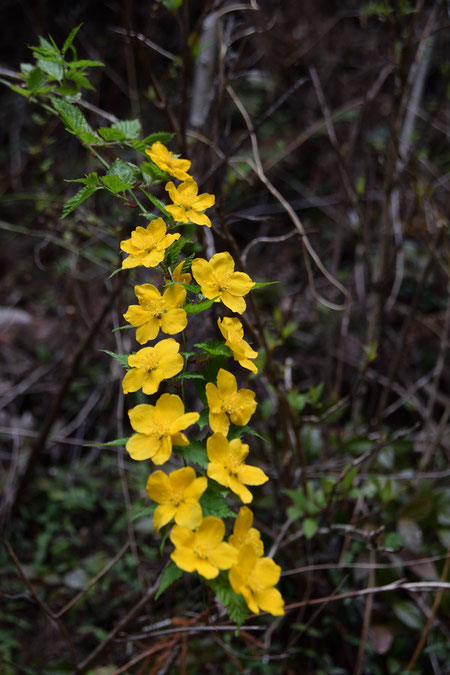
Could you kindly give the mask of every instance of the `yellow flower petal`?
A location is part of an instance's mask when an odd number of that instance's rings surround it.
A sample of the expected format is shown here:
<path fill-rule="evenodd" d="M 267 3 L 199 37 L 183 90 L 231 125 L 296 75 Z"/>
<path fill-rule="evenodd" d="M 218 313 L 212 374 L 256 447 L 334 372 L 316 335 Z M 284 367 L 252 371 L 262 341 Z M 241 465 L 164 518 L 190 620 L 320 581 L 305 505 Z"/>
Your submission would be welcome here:
<path fill-rule="evenodd" d="M 153 518 L 154 528 L 158 531 L 165 525 L 170 522 L 175 515 L 177 511 L 176 507 L 170 503 L 168 504 L 164 504 L 157 507 L 154 512 Z"/>
<path fill-rule="evenodd" d="M 205 476 L 201 476 L 192 481 L 189 486 L 187 486 L 184 492 L 185 498 L 187 501 L 193 500 L 198 501 L 206 489 L 207 487 L 207 479 Z"/>
<path fill-rule="evenodd" d="M 155 432 L 154 419 L 154 406 L 146 404 L 139 404 L 128 411 L 130 422 L 133 429 L 138 432 L 145 434 L 150 434 Z"/>
<path fill-rule="evenodd" d="M 123 316 L 126 321 L 132 325 L 136 327 L 140 326 L 147 322 L 149 318 L 148 312 L 144 308 L 139 305 L 131 305 Z"/>
<path fill-rule="evenodd" d="M 171 434 L 177 433 L 177 432 L 185 429 L 193 424 L 197 422 L 200 416 L 198 413 L 186 413 L 177 419 L 176 419 L 172 425 L 171 424 L 170 430 Z"/>
<path fill-rule="evenodd" d="M 229 396 L 237 392 L 237 382 L 235 376 L 231 373 L 221 368 L 218 373 L 217 380 L 217 385 L 219 389 L 222 396 L 225 397 Z"/>
<path fill-rule="evenodd" d="M 175 522 L 179 525 L 193 530 L 199 526 L 202 520 L 202 510 L 200 504 L 197 502 L 191 502 L 189 503 L 184 503 L 176 509 Z"/>
<path fill-rule="evenodd" d="M 251 503 L 253 496 L 252 494 L 245 486 L 241 481 L 233 476 L 229 476 L 228 487 L 240 498 L 243 503 Z"/>
<path fill-rule="evenodd" d="M 218 433 L 214 433 L 207 441 L 207 453 L 208 457 L 211 462 L 218 462 L 222 464 L 227 460 L 229 452 L 229 445 L 227 440 L 223 434 Z"/>
<path fill-rule="evenodd" d="M 156 338 L 159 332 L 159 321 L 154 318 L 150 318 L 146 323 L 138 327 L 136 331 L 136 339 L 139 344 L 146 344 L 147 342 Z"/>
<path fill-rule="evenodd" d="M 186 297 L 186 291 L 184 287 L 180 284 L 172 284 L 166 288 L 163 294 L 163 298 L 166 306 L 172 309 L 177 308 L 181 306 L 185 303 Z"/>
<path fill-rule="evenodd" d="M 160 443 L 157 437 L 138 433 L 132 436 L 128 441 L 126 445 L 126 449 L 129 453 L 132 459 L 140 461 L 151 458 L 158 450 Z"/>
<path fill-rule="evenodd" d="M 162 316 L 161 323 L 161 327 L 164 333 L 172 335 L 176 334 L 182 331 L 186 328 L 188 322 L 186 312 L 181 308 L 177 309 L 171 309 L 167 311 L 167 313 Z"/>
<path fill-rule="evenodd" d="M 279 616 L 284 615 L 284 601 L 278 589 L 274 588 L 269 588 L 262 591 L 254 591 L 254 596 L 257 603 L 262 610 L 268 612 L 274 616 Z"/>
<path fill-rule="evenodd" d="M 207 560 L 197 559 L 196 570 L 199 574 L 205 578 L 210 579 L 217 577 L 219 573 L 219 569 L 213 565 Z"/>
<path fill-rule="evenodd" d="M 157 451 L 151 459 L 155 465 L 161 465 L 168 461 L 171 455 L 172 451 L 172 439 L 168 436 L 164 436 L 161 440 Z"/>
<path fill-rule="evenodd" d="M 182 260 L 174 269 L 172 274 L 174 281 L 178 282 L 183 283 L 189 284 L 192 278 L 189 272 L 182 273 L 182 269 L 186 260 Z"/>
<path fill-rule="evenodd" d="M 281 567 L 275 563 L 272 559 L 267 557 L 258 559 L 255 564 L 253 569 L 252 576 L 253 578 L 260 588 L 267 588 L 271 586 L 275 586 L 279 582 L 281 571 Z"/>
<path fill-rule="evenodd" d="M 220 298 L 224 305 L 234 312 L 241 314 L 246 311 L 246 303 L 244 298 L 233 295 L 229 291 L 224 291 L 220 294 Z"/>
<path fill-rule="evenodd" d="M 142 370 L 135 368 L 131 368 L 125 375 L 123 379 L 122 384 L 124 394 L 136 391 L 140 389 L 144 383 L 146 379 L 146 373 Z"/>
<path fill-rule="evenodd" d="M 209 462 L 207 469 L 207 476 L 222 485 L 228 488 L 229 480 L 229 474 L 228 472 L 221 463 L 213 462 Z"/>
<path fill-rule="evenodd" d="M 227 436 L 229 429 L 229 420 L 225 412 L 222 412 L 217 414 L 210 412 L 209 415 L 209 424 L 211 428 L 214 433 L 220 433 L 225 436 Z"/>
<path fill-rule="evenodd" d="M 195 470 L 191 467 L 185 467 L 171 472 L 168 478 L 170 486 L 170 491 L 184 492 L 189 485 L 195 480 L 196 476 Z"/>
<path fill-rule="evenodd" d="M 148 478 L 146 486 L 146 490 L 150 498 L 154 501 L 160 504 L 170 501 L 173 491 L 169 477 L 162 471 L 159 470 L 152 473 Z"/>
<path fill-rule="evenodd" d="M 269 479 L 267 475 L 258 467 L 250 466 L 245 464 L 238 469 L 237 474 L 238 479 L 247 485 L 257 486 L 266 483 Z"/>
<path fill-rule="evenodd" d="M 210 553 L 208 557 L 212 564 L 222 570 L 230 569 L 237 561 L 238 554 L 235 548 L 226 542 L 222 542 Z"/>
<path fill-rule="evenodd" d="M 195 537 L 194 533 L 190 530 L 186 528 L 174 525 L 170 533 L 169 537 L 171 541 L 177 549 L 182 548 L 192 548 L 195 542 Z"/>
<path fill-rule="evenodd" d="M 187 548 L 176 548 L 170 555 L 171 558 L 179 568 L 187 572 L 191 573 L 195 571 L 197 566 L 197 558 L 191 550 Z"/>
<path fill-rule="evenodd" d="M 223 539 L 225 532 L 225 526 L 222 520 L 213 516 L 207 516 L 202 522 L 196 532 L 196 540 L 201 548 L 207 550 L 211 550 L 217 547 Z"/>

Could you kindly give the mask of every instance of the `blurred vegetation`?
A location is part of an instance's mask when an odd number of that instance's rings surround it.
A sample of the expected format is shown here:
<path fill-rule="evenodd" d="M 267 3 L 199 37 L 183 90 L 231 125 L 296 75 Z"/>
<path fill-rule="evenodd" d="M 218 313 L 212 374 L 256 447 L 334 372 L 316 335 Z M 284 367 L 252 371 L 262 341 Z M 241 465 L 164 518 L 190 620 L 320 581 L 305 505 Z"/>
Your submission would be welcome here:
<path fill-rule="evenodd" d="M 2 573 L 0 639 L 1 672 L 38 674 L 73 672 L 112 673 L 214 672 L 347 674 L 446 673 L 450 659 L 448 578 L 450 533 L 449 451 L 450 375 L 448 356 L 450 321 L 448 190 L 448 14 L 445 2 L 325 2 L 303 3 L 263 2 L 244 5 L 193 1 L 66 3 L 5 3 L 9 29 L 1 45 L 2 119 L 1 265 L 0 350 L 1 354 L 0 417 L 4 542 L 0 552 Z M 139 142 L 160 129 L 175 136 L 170 148 L 191 158 L 201 189 L 217 195 L 212 234 L 192 230 L 193 250 L 229 250 L 253 279 L 281 282 L 258 291 L 249 307 L 248 325 L 264 376 L 257 384 L 257 436 L 250 443 L 272 481 L 255 497 L 256 524 L 284 570 L 280 585 L 288 610 L 283 618 L 251 617 L 239 632 L 227 629 L 226 613 L 192 576 L 184 575 L 154 601 L 138 605 L 164 568 L 171 545 L 159 546 L 145 489 L 149 467 L 129 459 L 122 447 L 95 447 L 123 435 L 127 417 L 120 391 L 121 368 L 99 350 L 127 351 L 133 347 L 128 331 L 114 332 L 141 273 L 107 279 L 119 265 L 119 242 L 137 223 L 132 199 L 114 200 L 107 189 L 96 190 L 73 211 L 69 202 L 83 186 L 74 182 L 100 170 L 98 159 L 42 105 L 49 95 L 70 96 L 94 135 L 100 134 L 109 161 L 138 162 Z M 62 72 L 37 49 L 40 35 L 60 46 L 80 22 L 83 26 L 66 52 L 70 61 L 82 63 Z M 208 339 L 214 316 L 196 340 Z M 141 164 L 137 182 L 151 181 Z M 124 134 L 124 120 L 140 120 Z"/>

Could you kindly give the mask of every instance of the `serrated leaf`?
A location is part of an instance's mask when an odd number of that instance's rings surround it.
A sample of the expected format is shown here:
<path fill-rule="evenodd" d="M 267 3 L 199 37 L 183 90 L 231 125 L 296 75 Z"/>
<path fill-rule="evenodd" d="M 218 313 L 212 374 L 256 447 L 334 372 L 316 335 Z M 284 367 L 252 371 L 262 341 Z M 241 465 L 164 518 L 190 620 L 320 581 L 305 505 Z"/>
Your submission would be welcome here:
<path fill-rule="evenodd" d="M 245 621 L 249 613 L 247 605 L 242 595 L 237 595 L 233 590 L 228 579 L 224 574 L 220 574 L 217 578 L 208 581 L 208 584 L 215 594 L 219 602 L 223 604 L 227 610 L 229 617 L 236 625 L 241 626 Z"/>
<path fill-rule="evenodd" d="M 231 517 L 236 518 L 236 514 L 231 510 L 225 500 L 224 491 L 214 487 L 210 482 L 206 490 L 203 494 L 200 500 L 200 504 L 202 508 L 203 516 L 204 517 L 211 515 L 221 518 Z"/>
<path fill-rule="evenodd" d="M 182 307 L 187 314 L 191 314 L 200 313 L 210 308 L 214 303 L 215 299 L 210 300 L 206 299 L 198 303 L 194 303 L 186 305 Z"/>
<path fill-rule="evenodd" d="M 126 368 L 128 368 L 128 359 L 129 355 L 127 354 L 121 354 L 112 352 L 108 350 L 103 349 L 99 351 L 101 351 L 107 354 L 116 360 L 121 365 Z"/>
<path fill-rule="evenodd" d="M 198 425 L 200 429 L 202 429 L 209 424 L 209 408 L 205 408 L 200 412 L 200 416 L 197 422 L 197 427 Z"/>
<path fill-rule="evenodd" d="M 98 176 L 96 172 L 91 172 L 86 176 L 82 178 L 76 179 L 66 179 L 65 178 L 66 182 L 70 182 L 81 183 L 88 186 L 89 187 L 94 187 L 98 185 Z"/>
<path fill-rule="evenodd" d="M 125 140 L 125 134 L 120 129 L 116 129 L 109 127 L 101 127 L 96 130 L 102 138 L 107 141 L 118 141 Z"/>
<path fill-rule="evenodd" d="M 132 120 L 120 120 L 111 124 L 112 128 L 121 130 L 124 134 L 126 139 L 135 139 L 139 136 L 141 129 L 141 125 L 139 120 L 136 119 Z"/>
<path fill-rule="evenodd" d="M 55 79 L 60 82 L 62 81 L 64 72 L 61 64 L 54 60 L 42 59 L 38 59 L 37 64 L 41 70 L 45 72 L 51 79 Z"/>
<path fill-rule="evenodd" d="M 94 90 L 93 86 L 87 77 L 81 72 L 71 69 L 65 73 L 66 79 L 73 81 L 76 85 L 78 90 L 85 88 L 90 90 Z"/>
<path fill-rule="evenodd" d="M 46 81 L 46 77 L 43 71 L 38 67 L 31 70 L 26 79 L 27 86 L 28 86 L 31 92 L 36 93 L 45 85 Z"/>
<path fill-rule="evenodd" d="M 132 188 L 132 185 L 124 181 L 117 176 L 113 175 L 107 175 L 100 178 L 101 181 L 105 186 L 108 190 L 114 194 L 117 194 L 124 191 Z"/>
<path fill-rule="evenodd" d="M 230 427 L 229 436 L 229 440 L 232 440 L 234 438 L 239 438 L 245 433 L 254 436 L 258 438 L 266 443 L 269 443 L 269 440 L 261 435 L 248 425 L 241 426 L 233 425 L 233 423 Z"/>
<path fill-rule="evenodd" d="M 178 447 L 174 448 L 174 452 L 185 459 L 185 461 L 194 463 L 206 470 L 209 462 L 205 446 L 199 441 L 194 440 L 190 440 L 189 446 Z"/>
<path fill-rule="evenodd" d="M 134 183 L 136 175 L 138 168 L 130 163 L 125 162 L 118 157 L 113 163 L 107 173 L 108 176 L 116 176 L 126 183 L 131 185 Z"/>
<path fill-rule="evenodd" d="M 77 107 L 66 101 L 51 96 L 50 99 L 54 109 L 58 112 L 68 131 L 73 134 L 77 135 L 84 130 L 93 133 L 82 113 Z"/>
<path fill-rule="evenodd" d="M 76 208 L 93 194 L 98 188 L 85 185 L 83 188 L 67 201 L 63 208 L 62 213 L 60 220 L 64 219 L 64 218 Z"/>
<path fill-rule="evenodd" d="M 172 562 L 164 569 L 161 579 L 159 587 L 155 595 L 155 600 L 157 600 L 167 588 L 182 576 L 184 572 L 179 568 Z"/>
<path fill-rule="evenodd" d="M 98 136 L 91 130 L 82 130 L 77 134 L 79 138 L 84 144 L 88 145 L 92 143 L 96 143 L 100 140 Z"/>
<path fill-rule="evenodd" d="M 76 27 L 72 29 L 65 41 L 62 48 L 62 54 L 64 55 L 69 48 L 71 46 L 76 35 L 82 26 L 83 24 L 81 23 Z"/>

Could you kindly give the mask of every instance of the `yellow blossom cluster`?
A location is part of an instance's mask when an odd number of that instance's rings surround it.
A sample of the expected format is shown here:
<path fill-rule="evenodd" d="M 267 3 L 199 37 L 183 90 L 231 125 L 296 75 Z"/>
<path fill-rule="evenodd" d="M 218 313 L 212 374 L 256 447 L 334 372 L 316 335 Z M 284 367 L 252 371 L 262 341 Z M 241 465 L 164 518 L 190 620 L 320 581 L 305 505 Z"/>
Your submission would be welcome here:
<path fill-rule="evenodd" d="M 157 531 L 174 521 L 169 537 L 174 547 L 171 558 L 178 567 L 187 572 L 196 572 L 208 580 L 216 578 L 222 570 L 227 570 L 231 588 L 244 598 L 251 612 L 266 611 L 274 615 L 284 614 L 283 600 L 277 588 L 281 568 L 265 556 L 260 534 L 253 526 L 253 514 L 247 506 L 241 508 L 227 542 L 224 521 L 213 515 L 204 515 L 201 500 L 211 480 L 229 489 L 245 504 L 251 503 L 253 496 L 247 486 L 260 486 L 269 478 L 260 468 L 246 463 L 250 448 L 237 437 L 228 438 L 230 424 L 245 427 L 256 409 L 255 393 L 248 389 L 238 389 L 236 376 L 220 367 L 215 381 L 206 382 L 205 394 L 209 410 L 209 425 L 212 431 L 206 443 L 207 464 L 206 475 L 198 475 L 193 468 L 186 466 L 168 474 L 161 470 L 154 471 L 148 478 L 146 492 L 156 504 L 153 521 Z M 171 230 L 182 224 L 191 223 L 211 228 L 211 220 L 204 212 L 215 204 L 214 194 L 199 194 L 197 182 L 189 175 L 190 160 L 178 158 L 157 140 L 146 153 L 157 167 L 179 181 L 178 187 L 170 180 L 164 187 L 172 202 L 163 209 L 167 223 L 161 217 L 155 218 L 145 228 L 139 226 L 119 245 L 126 255 L 122 263 L 123 270 L 137 267 L 160 268 L 167 282 L 161 292 L 154 284 L 146 283 L 134 286 L 137 303 L 129 306 L 123 318 L 136 329 L 136 341 L 145 347 L 128 356 L 128 368 L 122 383 L 124 394 L 140 390 L 147 395 L 157 394 L 162 382 L 179 375 L 185 366 L 179 343 L 172 337 L 161 339 L 152 346 L 146 344 L 158 338 L 160 332 L 171 336 L 181 334 L 187 326 L 186 295 L 193 277 L 198 286 L 196 292 L 211 302 L 221 303 L 234 313 L 241 314 L 246 310 L 245 297 L 255 285 L 248 275 L 235 269 L 235 262 L 228 252 L 217 253 L 209 260 L 193 258 L 190 273 L 183 259 L 171 271 L 166 251 L 181 235 Z M 125 447 L 132 458 L 139 461 L 150 460 L 156 467 L 164 464 L 171 458 L 173 445 L 187 448 L 190 442 L 184 431 L 199 420 L 199 412 L 186 412 L 183 400 L 176 394 L 164 393 L 152 404 L 138 404 L 128 412 L 133 433 Z M 218 327 L 236 362 L 253 373 L 258 373 L 254 360 L 258 355 L 244 339 L 243 325 L 238 318 L 226 316 L 218 319 Z"/>

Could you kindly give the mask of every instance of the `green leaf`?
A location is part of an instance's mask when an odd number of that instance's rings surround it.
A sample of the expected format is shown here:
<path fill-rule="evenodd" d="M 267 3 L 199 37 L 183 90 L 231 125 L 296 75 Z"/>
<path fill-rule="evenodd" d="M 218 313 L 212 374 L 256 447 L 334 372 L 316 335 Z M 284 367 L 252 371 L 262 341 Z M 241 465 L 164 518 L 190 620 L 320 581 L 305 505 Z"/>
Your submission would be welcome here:
<path fill-rule="evenodd" d="M 107 173 L 108 176 L 116 176 L 125 182 L 132 185 L 135 181 L 136 175 L 138 169 L 132 164 L 124 161 L 119 158 L 117 158 L 113 163 Z"/>
<path fill-rule="evenodd" d="M 113 175 L 107 175 L 100 178 L 100 179 L 107 189 L 114 194 L 117 194 L 124 191 L 132 188 L 132 185 L 124 181 L 117 176 Z"/>
<path fill-rule="evenodd" d="M 318 524 L 316 520 L 311 518 L 306 518 L 303 522 L 303 530 L 304 534 L 307 539 L 311 539 L 316 533 L 318 530 Z"/>
<path fill-rule="evenodd" d="M 200 429 L 202 429 L 209 424 L 209 409 L 205 407 L 200 413 L 200 416 L 198 421 L 197 422 L 197 427 L 198 425 Z"/>
<path fill-rule="evenodd" d="M 187 314 L 200 313 L 210 308 L 215 301 L 215 299 L 210 300 L 206 299 L 198 303 L 194 303 L 183 306 L 183 308 Z"/>
<path fill-rule="evenodd" d="M 160 181 L 167 180 L 168 176 L 167 172 L 163 171 L 157 167 L 154 163 L 149 161 L 145 161 L 140 164 L 140 169 L 145 173 L 150 176 L 152 181 Z"/>
<path fill-rule="evenodd" d="M 222 488 L 216 488 L 210 481 L 207 488 L 200 500 L 200 504 L 202 508 L 203 518 L 209 515 L 221 518 L 231 517 L 236 519 L 236 514 L 231 510 L 226 502 L 225 497 L 227 491 Z"/>
<path fill-rule="evenodd" d="M 172 243 L 167 250 L 166 255 L 166 259 L 168 264 L 172 264 L 177 260 L 179 255 L 181 251 L 186 245 L 192 241 L 182 235 L 178 240 Z"/>
<path fill-rule="evenodd" d="M 190 440 L 189 446 L 185 446 L 179 447 L 174 448 L 174 452 L 185 459 L 185 461 L 194 463 L 201 467 L 201 468 L 206 469 L 209 462 L 205 446 L 199 441 L 194 440 Z"/>
<path fill-rule="evenodd" d="M 125 134 L 120 129 L 116 129 L 108 127 L 101 127 L 96 130 L 104 140 L 109 141 L 118 141 L 125 140 Z"/>
<path fill-rule="evenodd" d="M 94 60 L 89 60 L 83 59 L 81 60 L 77 60 L 69 62 L 68 65 L 71 69 L 83 69 L 87 67 L 103 67 L 104 63 Z"/>
<path fill-rule="evenodd" d="M 204 380 L 204 376 L 200 373 L 192 373 L 186 372 L 178 375 L 173 378 L 175 380 L 196 379 L 205 381 Z"/>
<path fill-rule="evenodd" d="M 164 132 L 158 132 L 148 136 L 142 140 L 136 139 L 131 140 L 131 146 L 136 150 L 144 154 L 146 149 L 150 147 L 154 142 L 159 141 L 164 144 L 167 144 L 173 137 L 174 133 Z"/>
<path fill-rule="evenodd" d="M 125 437 L 127 438 L 116 439 L 112 441 L 100 443 L 86 443 L 82 445 L 85 447 L 108 447 L 125 446 L 131 437 Z"/>
<path fill-rule="evenodd" d="M 233 590 L 226 575 L 222 573 L 214 579 L 208 581 L 208 584 L 215 594 L 219 602 L 221 602 L 226 608 L 230 619 L 237 624 L 236 625 L 241 626 L 245 621 L 249 613 L 249 611 L 245 601 L 242 595 L 237 595 Z"/>
<path fill-rule="evenodd" d="M 84 187 L 67 201 L 63 208 L 62 213 L 60 220 L 64 219 L 64 218 L 76 208 L 93 194 L 98 188 L 92 187 L 85 185 Z"/>
<path fill-rule="evenodd" d="M 128 329 L 135 328 L 134 326 L 130 325 L 122 325 L 124 326 L 120 326 L 113 329 L 112 332 L 116 332 L 116 331 Z M 119 268 L 120 269 L 115 271 L 121 271 L 122 268 Z"/>
<path fill-rule="evenodd" d="M 92 131 L 82 113 L 77 107 L 66 101 L 54 97 L 50 97 L 53 108 L 58 112 L 61 119 L 70 133 L 77 135 L 83 130 L 92 132 Z"/>
<path fill-rule="evenodd" d="M 5 80 L 2 78 L 0 78 L 0 82 L 5 85 L 11 90 L 25 97 L 25 98 L 29 98 L 31 94 L 31 91 L 20 86 L 11 84 L 10 82 Z"/>
<path fill-rule="evenodd" d="M 101 351 L 107 354 L 116 360 L 121 365 L 126 368 L 128 368 L 128 359 L 129 355 L 127 354 L 121 354 L 112 352 L 108 350 L 103 349 L 99 351 Z"/>
<path fill-rule="evenodd" d="M 37 64 L 41 70 L 48 74 L 50 79 L 55 79 L 60 82 L 62 81 L 64 72 L 61 64 L 53 60 L 42 59 L 38 59 Z"/>
<path fill-rule="evenodd" d="M 82 130 L 77 134 L 79 138 L 85 145 L 89 145 L 92 143 L 96 143 L 100 140 L 98 136 L 91 130 Z"/>
<path fill-rule="evenodd" d="M 167 588 L 182 576 L 184 572 L 179 568 L 172 562 L 164 569 L 161 579 L 159 587 L 155 595 L 155 600 L 157 600 Z"/>
<path fill-rule="evenodd" d="M 91 172 L 86 176 L 82 178 L 76 179 L 65 179 L 67 183 L 68 182 L 81 183 L 88 186 L 89 187 L 94 187 L 98 185 L 98 176 L 96 172 Z"/>
<path fill-rule="evenodd" d="M 414 604 L 406 600 L 407 601 L 400 601 L 394 604 L 393 609 L 396 616 L 403 624 L 414 630 L 422 630 L 425 619 L 420 609 Z"/>
<path fill-rule="evenodd" d="M 87 77 L 82 73 L 76 70 L 71 69 L 66 72 L 65 76 L 66 80 L 70 80 L 74 82 L 78 90 L 85 88 L 90 90 L 94 90 L 93 86 Z"/>
<path fill-rule="evenodd" d="M 228 357 L 232 356 L 232 351 L 227 347 L 223 341 L 217 340 L 210 340 L 205 342 L 195 344 L 194 346 L 202 351 L 207 354 L 214 356 L 223 356 Z"/>
<path fill-rule="evenodd" d="M 232 440 L 234 438 L 240 438 L 244 433 L 248 433 L 250 435 L 257 437 L 266 443 L 269 443 L 269 440 L 257 432 L 251 427 L 249 425 L 239 426 L 231 424 L 229 434 L 229 440 Z"/>
<path fill-rule="evenodd" d="M 131 516 L 131 520 L 134 521 L 141 518 L 151 516 L 153 515 L 157 505 L 153 503 L 153 504 L 149 505 L 135 513 Z"/>
<path fill-rule="evenodd" d="M 27 85 L 32 93 L 37 93 L 45 85 L 46 81 L 46 77 L 43 71 L 38 67 L 36 67 L 30 72 L 26 79 Z"/>
<path fill-rule="evenodd" d="M 167 211 L 163 202 L 150 193 L 144 190 L 142 190 L 151 203 L 160 211 L 171 221 L 172 220 L 172 216 Z"/>
<path fill-rule="evenodd" d="M 255 282 L 254 285 L 251 290 L 254 290 L 268 286 L 281 283 L 278 281 L 274 281 L 270 282 Z"/>
<path fill-rule="evenodd" d="M 139 120 L 135 119 L 133 120 L 120 120 L 116 122 L 111 125 L 112 128 L 117 129 L 123 132 L 126 139 L 135 139 L 139 136 L 141 129 L 141 125 Z"/>
<path fill-rule="evenodd" d="M 62 48 L 62 54 L 64 55 L 69 48 L 71 46 L 76 35 L 82 26 L 83 24 L 81 23 L 76 27 L 72 29 L 65 41 Z"/>

